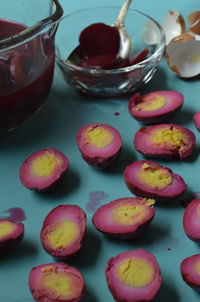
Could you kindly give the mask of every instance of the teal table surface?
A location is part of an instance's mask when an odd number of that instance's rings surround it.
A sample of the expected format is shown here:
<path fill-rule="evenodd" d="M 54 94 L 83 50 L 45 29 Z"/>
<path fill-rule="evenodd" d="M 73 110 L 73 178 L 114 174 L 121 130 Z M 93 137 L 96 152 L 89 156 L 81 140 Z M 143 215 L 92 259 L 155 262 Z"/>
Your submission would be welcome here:
<path fill-rule="evenodd" d="M 92 199 L 96 207 L 115 199 L 132 196 L 124 183 L 123 172 L 127 164 L 143 158 L 133 147 L 133 139 L 135 132 L 142 126 L 131 117 L 128 111 L 128 104 L 130 96 L 119 98 L 107 98 L 89 97 L 78 92 L 63 81 L 55 71 L 54 82 L 48 100 L 39 112 L 28 121 L 10 133 L 0 137 L 0 216 L 10 215 L 3 212 L 11 208 L 21 208 L 25 214 L 23 222 L 25 226 L 25 235 L 22 243 L 14 250 L 4 257 L 0 257 L 0 302 L 34 302 L 28 286 L 28 279 L 31 268 L 38 265 L 57 261 L 43 250 L 40 240 L 40 232 L 44 218 L 54 207 L 63 204 L 78 204 L 88 215 L 86 240 L 82 252 L 67 262 L 80 270 L 84 277 L 86 285 L 86 291 L 82 302 L 112 302 L 113 298 L 108 289 L 105 276 L 105 267 L 109 258 L 116 255 L 120 252 L 142 248 L 154 254 L 161 268 L 163 279 L 160 291 L 155 301 L 160 302 L 195 302 L 199 301 L 199 295 L 183 281 L 180 272 L 180 264 L 184 258 L 200 252 L 200 246 L 186 237 L 182 223 L 184 208 L 178 200 L 167 206 L 156 206 L 156 216 L 145 235 L 139 239 L 130 241 L 120 241 L 110 240 L 95 229 L 92 224 L 92 217 L 93 213 L 87 205 Z M 200 135 L 195 128 L 192 120 L 194 113 L 200 109 L 200 90 L 199 77 L 191 80 L 184 80 L 177 77 L 168 69 L 165 58 L 163 58 L 156 73 L 151 81 L 143 88 L 142 93 L 146 93 L 154 90 L 176 90 L 182 93 L 185 99 L 181 112 L 173 119 L 174 123 L 187 127 L 195 133 L 197 142 L 193 154 L 187 159 L 183 161 L 156 161 L 161 164 L 167 166 L 183 177 L 188 186 L 186 197 L 192 192 L 200 192 L 199 172 L 200 166 L 200 145 L 199 141 Z M 107 123 L 118 129 L 122 136 L 123 146 L 121 157 L 114 167 L 106 171 L 100 171 L 90 166 L 82 159 L 76 143 L 76 135 L 79 127 L 93 122 Z M 46 147 L 54 147 L 60 149 L 69 159 L 70 167 L 68 172 L 61 183 L 51 191 L 47 193 L 37 193 L 24 188 L 21 184 L 19 178 L 19 169 L 23 161 L 33 152 Z M 131 7 L 144 12 L 151 16 L 161 23 L 168 10 L 178 9 L 186 19 L 189 13 L 200 8 L 198 0 L 176 0 L 160 1 L 134 0 Z M 108 5 L 113 6 L 120 6 L 123 1 L 115 0 L 83 0 L 61 0 L 66 15 L 80 8 Z M 13 5 L 17 5 L 17 1 L 13 1 Z"/>

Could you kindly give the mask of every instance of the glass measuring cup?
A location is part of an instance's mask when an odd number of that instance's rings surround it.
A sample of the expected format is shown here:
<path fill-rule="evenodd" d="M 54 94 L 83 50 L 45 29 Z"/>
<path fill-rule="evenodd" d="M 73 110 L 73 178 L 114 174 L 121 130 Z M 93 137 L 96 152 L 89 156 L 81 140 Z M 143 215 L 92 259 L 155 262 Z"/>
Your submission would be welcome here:
<path fill-rule="evenodd" d="M 54 63 L 55 59 L 54 42 L 55 34 L 61 17 L 63 13 L 62 8 L 57 0 L 18 0 L 16 5 L 12 0 L 0 0 L 1 7 L 3 8 L 0 13 L 0 134 L 8 132 L 26 120 L 41 107 L 47 97 L 51 87 L 54 71 Z"/>

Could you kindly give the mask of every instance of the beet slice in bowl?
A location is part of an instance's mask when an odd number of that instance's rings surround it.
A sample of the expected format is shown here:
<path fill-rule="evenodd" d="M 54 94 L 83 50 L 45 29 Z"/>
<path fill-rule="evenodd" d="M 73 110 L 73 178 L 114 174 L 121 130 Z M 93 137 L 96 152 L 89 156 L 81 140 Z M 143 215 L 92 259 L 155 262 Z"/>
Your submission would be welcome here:
<path fill-rule="evenodd" d="M 78 302 L 82 298 L 85 288 L 85 283 L 82 274 L 75 268 L 64 263 L 50 263 L 48 264 L 44 264 L 34 267 L 31 271 L 29 275 L 29 287 L 34 299 L 40 302 Z"/>
<path fill-rule="evenodd" d="M 113 127 L 106 124 L 95 123 L 87 125 L 80 128 L 77 135 L 77 141 L 78 147 L 81 153 L 84 160 L 89 164 L 98 168 L 102 169 L 106 168 L 110 166 L 119 158 L 121 151 L 122 145 L 122 141 L 120 133 Z"/>
<path fill-rule="evenodd" d="M 124 171 L 124 176 L 125 182 L 127 186 L 132 193 L 137 196 L 141 196 L 149 198 L 155 198 L 159 202 L 166 201 L 170 201 L 174 200 L 183 194 L 187 187 L 187 186 L 181 176 L 173 173 L 171 169 L 162 166 L 152 161 L 147 161 L 143 160 L 141 161 L 136 161 L 126 167 Z"/>
<path fill-rule="evenodd" d="M 182 262 L 180 268 L 182 277 L 185 282 L 190 286 L 195 289 L 200 290 L 200 254 L 195 254 L 197 255 L 193 255 L 190 257 L 185 258 Z"/>
<path fill-rule="evenodd" d="M 24 224 L 20 222 L 14 222 L 6 219 L 2 219 L 1 221 L 0 219 L 0 255 L 6 254 L 8 252 L 12 250 L 17 246 L 19 245 L 22 240 L 24 236 Z"/>
<path fill-rule="evenodd" d="M 125 67 L 126 61 L 116 56 L 116 54 L 103 54 L 105 55 L 100 55 L 82 59 L 79 63 L 78 66 L 85 68 L 91 69 L 102 70 L 108 70 L 118 68 Z M 103 77 L 105 75 L 102 75 L 102 79 Z"/>
<path fill-rule="evenodd" d="M 137 64 L 139 63 L 146 59 L 149 53 L 149 49 L 148 48 L 144 48 L 143 50 L 132 59 L 132 62 L 131 60 L 129 64 L 130 66 L 133 65 Z"/>
<path fill-rule="evenodd" d="M 190 130 L 186 128 L 179 125 L 173 124 L 160 124 L 151 126 L 143 127 L 138 131 L 136 133 L 134 139 L 134 145 L 136 150 L 145 156 L 161 158 L 184 159 L 190 155 L 191 155 L 193 150 L 195 146 L 195 137 L 194 133 Z"/>
<path fill-rule="evenodd" d="M 46 251 L 53 256 L 58 258 L 65 259 L 70 257 L 74 255 L 81 249 L 86 229 L 86 215 L 84 211 L 80 207 L 76 205 L 60 205 L 52 210 L 46 217 L 43 223 L 40 236 L 41 242 L 43 247 Z"/>
<path fill-rule="evenodd" d="M 191 239 L 195 241 L 200 241 L 200 199 L 193 199 L 186 208 L 184 212 L 183 219 L 183 225 L 185 234 Z"/>
<path fill-rule="evenodd" d="M 135 238 L 143 234 L 153 219 L 155 214 L 155 210 L 154 205 L 155 201 L 152 199 L 141 198 L 139 197 L 137 198 L 120 198 L 102 206 L 95 212 L 93 216 L 92 221 L 97 230 L 103 233 L 115 238 L 126 239 Z"/>
<path fill-rule="evenodd" d="M 106 54 L 118 54 L 120 45 L 120 35 L 118 30 L 116 27 L 107 25 L 103 23 L 94 23 L 85 28 L 80 34 L 79 39 L 80 46 L 82 50 L 86 57 L 90 57 L 95 56 Z"/>
<path fill-rule="evenodd" d="M 113 297 L 115 301 L 121 302 L 144 301 L 152 301 L 157 294 L 160 288 L 162 280 L 160 268 L 158 264 L 154 255 L 142 249 L 136 249 L 138 250 L 123 252 L 112 258 L 107 262 L 106 269 L 106 277 L 108 286 Z"/>
<path fill-rule="evenodd" d="M 38 151 L 29 156 L 23 163 L 20 169 L 19 174 L 21 183 L 27 188 L 32 190 L 41 191 L 46 191 L 53 187 L 62 177 L 67 170 L 68 170 L 69 164 L 68 158 L 60 151 L 54 148 L 46 148 Z"/>
<path fill-rule="evenodd" d="M 180 110 L 183 104 L 184 98 L 182 94 L 176 91 L 168 91 L 162 90 L 164 91 L 154 91 L 142 96 L 139 92 L 133 95 L 129 103 L 129 111 L 133 118 L 143 123 L 148 124 L 154 124 L 166 122 L 176 115 Z"/>

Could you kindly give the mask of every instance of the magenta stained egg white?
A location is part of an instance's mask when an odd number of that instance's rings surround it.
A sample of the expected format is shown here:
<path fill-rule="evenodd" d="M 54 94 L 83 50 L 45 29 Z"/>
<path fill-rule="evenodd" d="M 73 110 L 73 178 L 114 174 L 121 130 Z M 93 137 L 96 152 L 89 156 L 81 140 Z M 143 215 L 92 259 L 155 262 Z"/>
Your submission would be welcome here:
<path fill-rule="evenodd" d="M 20 169 L 19 174 L 21 183 L 27 188 L 33 190 L 40 191 L 46 191 L 53 187 L 62 177 L 67 170 L 68 170 L 69 164 L 68 158 L 60 151 L 54 148 L 46 148 L 38 151 L 29 156 L 23 163 Z"/>
<path fill-rule="evenodd" d="M 129 111 L 133 118 L 145 124 L 156 124 L 166 122 L 176 115 L 181 108 L 183 104 L 184 98 L 182 94 L 176 91 L 166 91 L 154 91 L 142 96 L 139 92 L 133 95 L 129 103 Z"/>
<path fill-rule="evenodd" d="M 78 302 L 82 298 L 85 288 L 85 283 L 82 274 L 75 268 L 64 263 L 51 263 L 37 266 L 32 269 L 29 276 L 29 287 L 34 299 L 39 302 Z"/>
<path fill-rule="evenodd" d="M 162 166 L 152 161 L 147 161 L 144 160 L 140 161 L 136 161 L 126 167 L 124 171 L 124 176 L 125 182 L 127 186 L 132 193 L 137 196 L 141 196 L 149 198 L 155 198 L 159 202 L 170 201 L 174 200 L 183 194 L 187 187 L 187 186 L 181 176 L 173 173 L 171 169 Z"/>
<path fill-rule="evenodd" d="M 200 132 L 200 111 L 198 111 L 193 117 L 194 124 L 198 132 Z"/>
<path fill-rule="evenodd" d="M 102 206 L 95 212 L 93 216 L 92 221 L 97 230 L 107 235 L 114 237 L 114 238 L 127 239 L 135 238 L 143 234 L 153 219 L 155 215 L 155 210 L 154 206 L 155 201 L 152 199 L 141 198 L 140 197 L 136 198 L 123 198 L 115 200 L 109 203 Z"/>
<path fill-rule="evenodd" d="M 180 269 L 183 280 L 190 286 L 195 289 L 200 290 L 200 254 L 195 254 L 197 255 L 193 255 L 190 257 L 186 258 L 182 261 Z"/>
<path fill-rule="evenodd" d="M 200 199 L 193 199 L 190 203 L 186 208 L 184 212 L 183 219 L 183 225 L 185 233 L 189 238 L 195 241 L 200 241 Z"/>
<path fill-rule="evenodd" d="M 47 252 L 53 256 L 58 258 L 65 259 L 69 258 L 73 256 L 81 249 L 85 235 L 86 229 L 86 214 L 79 206 L 75 205 L 60 205 L 52 210 L 46 217 L 43 223 L 40 236 L 41 242 L 44 248 Z"/>
<path fill-rule="evenodd" d="M 144 155 L 144 156 L 160 158 L 178 159 L 182 160 L 191 155 L 193 150 L 195 146 L 195 141 L 196 141 L 194 133 L 190 130 L 186 128 L 179 125 L 173 124 L 160 124 L 156 125 L 143 127 L 140 130 L 136 132 L 134 139 L 134 145 L 137 151 Z"/>
<path fill-rule="evenodd" d="M 106 124 L 94 123 L 92 124 L 86 125 L 80 128 L 77 135 L 77 141 L 78 147 L 81 153 L 84 160 L 89 164 L 100 169 L 104 169 L 112 165 L 119 158 L 121 151 L 122 145 L 122 141 L 120 133 L 113 127 Z"/>
<path fill-rule="evenodd" d="M 157 294 L 160 288 L 162 280 L 160 268 L 158 264 L 154 255 L 142 249 L 138 249 L 138 250 L 123 252 L 112 258 L 107 262 L 106 269 L 106 277 L 108 286 L 113 297 L 115 301 L 120 302 L 137 302 L 152 301 Z"/>
<path fill-rule="evenodd" d="M 8 252 L 12 250 L 17 246 L 19 245 L 23 238 L 24 234 L 24 224 L 20 222 L 14 222 L 10 220 L 4 219 L 5 220 L 0 220 L 0 255 L 6 254 Z"/>

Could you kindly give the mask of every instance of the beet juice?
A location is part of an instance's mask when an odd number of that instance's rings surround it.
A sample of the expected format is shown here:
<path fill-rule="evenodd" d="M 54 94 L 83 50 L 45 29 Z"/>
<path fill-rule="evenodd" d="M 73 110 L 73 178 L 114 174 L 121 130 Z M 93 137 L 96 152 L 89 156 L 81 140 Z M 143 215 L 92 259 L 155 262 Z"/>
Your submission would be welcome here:
<path fill-rule="evenodd" d="M 54 49 L 54 35 L 51 39 L 46 33 L 41 33 L 32 39 L 22 44 L 16 45 L 12 47 L 4 49 L 0 49 L 0 135 L 14 128 L 26 120 L 41 107 L 48 95 L 53 79 L 55 54 Z M 0 38 L 1 40 L 21 32 L 27 28 L 27 26 L 16 22 L 4 19 L 0 19 Z"/>

